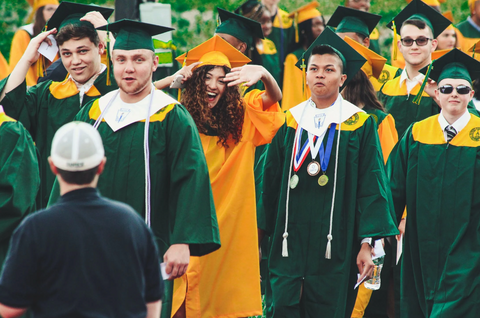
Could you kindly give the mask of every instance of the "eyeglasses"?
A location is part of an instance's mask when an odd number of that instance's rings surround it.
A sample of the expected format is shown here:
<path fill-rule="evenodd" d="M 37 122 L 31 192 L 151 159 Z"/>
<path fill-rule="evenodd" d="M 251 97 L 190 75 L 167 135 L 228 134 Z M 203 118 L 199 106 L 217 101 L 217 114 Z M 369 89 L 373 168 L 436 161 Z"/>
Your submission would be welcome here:
<path fill-rule="evenodd" d="M 428 41 L 433 39 L 424 37 L 420 37 L 416 39 L 415 40 L 410 38 L 403 39 L 402 37 L 401 41 L 402 45 L 408 47 L 412 46 L 414 42 L 418 45 L 416 46 L 423 46 L 427 45 Z"/>
<path fill-rule="evenodd" d="M 472 90 L 472 88 L 468 86 L 464 85 L 460 85 L 455 88 L 458 94 L 463 95 L 469 94 Z M 451 85 L 446 85 L 439 87 L 439 89 L 440 93 L 445 94 L 451 94 L 453 91 L 453 86 Z"/>

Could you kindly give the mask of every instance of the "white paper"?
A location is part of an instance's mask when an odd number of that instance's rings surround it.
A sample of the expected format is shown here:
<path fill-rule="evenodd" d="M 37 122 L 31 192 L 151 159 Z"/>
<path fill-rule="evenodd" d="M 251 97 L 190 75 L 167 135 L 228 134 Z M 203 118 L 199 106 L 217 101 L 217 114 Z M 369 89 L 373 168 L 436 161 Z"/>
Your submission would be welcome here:
<path fill-rule="evenodd" d="M 47 58 L 52 63 L 58 51 L 58 47 L 55 39 L 53 35 L 52 34 L 47 37 L 51 40 L 52 45 L 48 46 L 47 42 L 42 42 L 38 50 L 38 52 Z"/>
<path fill-rule="evenodd" d="M 375 255 L 373 256 L 372 254 L 372 260 L 379 258 L 383 256 L 385 256 L 385 252 L 383 247 L 382 240 L 380 239 L 375 241 L 374 250 Z"/>
<path fill-rule="evenodd" d="M 399 239 L 397 241 L 397 248 L 396 263 L 398 266 L 398 263 L 403 251 L 403 234 L 401 234 Z"/>
<path fill-rule="evenodd" d="M 354 289 L 355 289 L 365 280 L 367 276 L 364 276 L 362 280 L 359 282 L 358 281 L 354 287 Z M 360 275 L 358 272 L 357 277 L 357 281 L 359 277 L 360 279 Z"/>
<path fill-rule="evenodd" d="M 163 280 L 167 280 L 169 279 L 171 275 L 166 273 L 166 263 L 161 263 L 160 265 L 161 269 L 161 273 Z"/>

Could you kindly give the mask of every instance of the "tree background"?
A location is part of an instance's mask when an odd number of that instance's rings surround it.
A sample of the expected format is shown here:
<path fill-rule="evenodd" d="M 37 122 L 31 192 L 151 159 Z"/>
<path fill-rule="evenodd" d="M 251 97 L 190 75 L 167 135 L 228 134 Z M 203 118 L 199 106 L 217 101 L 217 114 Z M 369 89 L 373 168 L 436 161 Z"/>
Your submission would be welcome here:
<path fill-rule="evenodd" d="M 213 35 L 217 22 L 215 8 L 220 7 L 232 11 L 245 1 L 243 0 L 160 0 L 161 3 L 170 3 L 172 7 L 172 22 L 174 29 L 173 38 L 178 50 L 178 54 L 201 43 Z M 0 19 L 1 23 L 0 34 L 0 50 L 8 61 L 11 40 L 18 27 L 25 24 L 30 8 L 26 0 L 0 0 Z M 405 0 L 372 0 L 370 12 L 382 15 L 382 19 L 379 24 L 381 35 L 380 43 L 385 57 L 389 57 L 389 50 L 393 34 L 384 26 L 407 4 Z M 456 23 L 464 20 L 469 14 L 468 4 L 467 0 L 449 0 L 441 5 L 442 11 L 451 10 Z M 325 15 L 327 21 L 338 5 L 343 5 L 345 1 L 317 0 L 320 4 L 319 10 Z M 279 6 L 289 12 L 309 2 L 304 0 L 281 0 Z M 72 2 L 102 5 L 114 7 L 114 0 L 68 0 Z"/>

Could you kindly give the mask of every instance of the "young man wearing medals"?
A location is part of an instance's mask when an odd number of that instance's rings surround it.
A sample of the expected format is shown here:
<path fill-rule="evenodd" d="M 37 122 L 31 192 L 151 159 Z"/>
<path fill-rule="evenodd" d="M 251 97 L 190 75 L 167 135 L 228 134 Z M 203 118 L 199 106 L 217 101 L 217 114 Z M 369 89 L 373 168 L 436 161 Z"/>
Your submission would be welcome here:
<path fill-rule="evenodd" d="M 302 69 L 306 67 L 306 82 L 312 93 L 312 97 L 286 112 L 286 123 L 280 129 L 270 145 L 265 163 L 262 195 L 265 224 L 258 224 L 262 229 L 258 232 L 271 235 L 272 244 L 269 256 L 269 267 L 273 298 L 274 317 L 318 317 L 319 312 L 328 317 L 350 317 L 356 297 L 355 283 L 369 276 L 373 267 L 371 256 L 371 239 L 398 234 L 388 201 L 390 196 L 387 186 L 384 165 L 374 119 L 357 107 L 343 99 L 339 93 L 365 62 L 364 58 L 356 52 L 330 29 L 326 29 L 305 53 L 297 65 Z"/>
<path fill-rule="evenodd" d="M 479 211 L 480 199 L 480 160 L 480 118 L 469 113 L 467 107 L 474 94 L 472 87 L 472 80 L 480 77 L 480 63 L 461 51 L 454 49 L 419 72 L 426 74 L 430 66 L 431 72 L 427 77 L 436 82 L 435 99 L 441 107 L 441 113 L 411 125 L 392 152 L 387 165 L 396 215 L 399 219 L 405 208 L 408 212 L 401 263 L 400 317 L 476 317 L 480 311 L 480 279 L 478 274 L 480 270 L 480 255 L 478 251 L 480 215 Z"/>
<path fill-rule="evenodd" d="M 119 88 L 101 98 L 87 104 L 76 116 L 76 120 L 88 122 L 98 129 L 104 143 L 106 156 L 109 163 L 99 179 L 98 186 L 101 193 L 106 197 L 129 204 L 142 216 L 155 234 L 157 245 L 166 267 L 165 272 L 171 276 L 166 283 L 166 294 L 162 307 L 162 317 L 170 317 L 173 279 L 181 276 L 186 272 L 191 256 L 201 256 L 217 250 L 220 246 L 220 241 L 207 164 L 196 125 L 187 110 L 174 99 L 161 91 L 155 89 L 152 83 L 152 74 L 158 64 L 158 58 L 155 53 L 151 36 L 173 30 L 169 28 L 130 20 L 121 20 L 100 28 L 117 34 L 112 56 L 115 79 Z M 51 201 L 58 195 L 58 188 L 53 187 Z"/>

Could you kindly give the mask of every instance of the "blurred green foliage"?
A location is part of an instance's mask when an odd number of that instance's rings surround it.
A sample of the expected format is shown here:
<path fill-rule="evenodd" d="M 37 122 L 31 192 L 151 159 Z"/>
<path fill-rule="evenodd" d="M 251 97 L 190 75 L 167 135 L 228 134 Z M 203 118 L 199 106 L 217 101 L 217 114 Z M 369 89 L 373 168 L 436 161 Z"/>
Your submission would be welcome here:
<path fill-rule="evenodd" d="M 215 8 L 220 7 L 232 11 L 240 5 L 245 0 L 160 0 L 159 2 L 172 4 L 172 22 L 176 30 L 173 35 L 173 39 L 178 49 L 179 54 L 201 43 L 212 36 L 217 25 Z M 0 50 L 8 61 L 11 40 L 18 27 L 24 24 L 30 9 L 26 0 L 0 0 Z M 372 0 L 370 12 L 382 15 L 382 19 L 379 25 L 381 35 L 381 44 L 384 55 L 388 57 L 393 33 L 386 29 L 385 25 L 407 4 L 405 0 L 398 1 L 390 0 Z M 469 14 L 467 0 L 448 0 L 440 6 L 443 11 L 452 10 L 456 23 L 464 20 Z M 320 4 L 320 10 L 328 19 L 334 11 L 338 5 L 343 5 L 344 1 L 317 0 Z M 309 2 L 305 0 L 280 0 L 279 7 L 287 11 L 291 11 Z M 113 8 L 114 0 L 68 0 L 79 3 L 94 3 L 98 5 L 107 5 Z M 199 10 L 188 13 L 192 10 Z"/>

